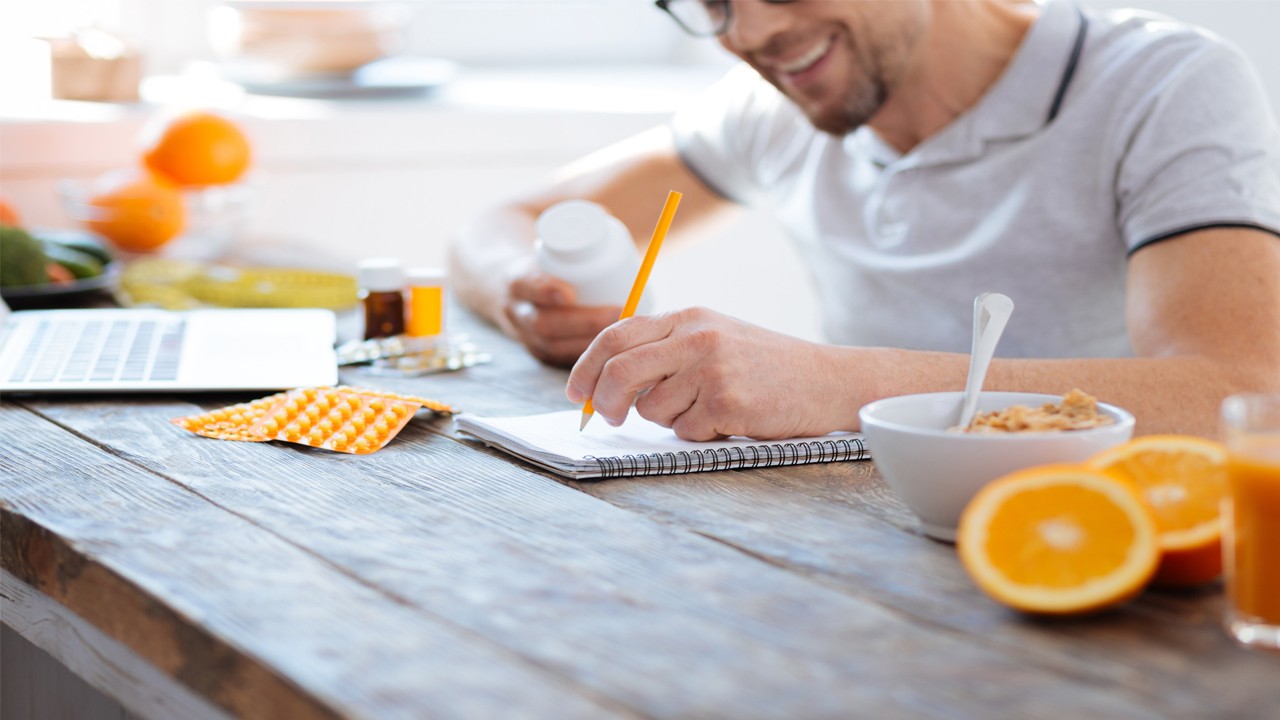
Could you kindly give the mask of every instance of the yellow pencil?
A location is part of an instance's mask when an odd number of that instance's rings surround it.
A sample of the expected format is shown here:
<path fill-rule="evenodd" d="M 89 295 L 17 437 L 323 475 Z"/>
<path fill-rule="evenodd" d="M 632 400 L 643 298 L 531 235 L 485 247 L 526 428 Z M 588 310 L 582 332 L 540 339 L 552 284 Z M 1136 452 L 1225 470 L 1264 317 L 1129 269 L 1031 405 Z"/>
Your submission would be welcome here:
<path fill-rule="evenodd" d="M 627 300 L 619 317 L 620 320 L 628 318 L 635 313 L 655 260 L 669 228 L 683 193 L 672 190 L 669 193 Z M 589 397 L 583 407 L 580 427 L 580 431 L 584 429 L 594 413 L 592 401 Z"/>

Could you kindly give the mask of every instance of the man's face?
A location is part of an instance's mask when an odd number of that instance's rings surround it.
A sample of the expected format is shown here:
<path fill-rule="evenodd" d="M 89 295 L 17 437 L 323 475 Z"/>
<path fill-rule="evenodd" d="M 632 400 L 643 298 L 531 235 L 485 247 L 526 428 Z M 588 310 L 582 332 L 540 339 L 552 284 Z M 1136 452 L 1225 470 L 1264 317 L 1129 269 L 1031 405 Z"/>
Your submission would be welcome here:
<path fill-rule="evenodd" d="M 928 26 L 930 15 L 929 0 L 806 0 L 778 5 L 754 0 L 733 0 L 733 22 L 719 41 L 729 51 L 748 63 L 803 110 L 817 129 L 839 136 L 851 132 L 874 116 L 906 74 L 918 42 Z"/>

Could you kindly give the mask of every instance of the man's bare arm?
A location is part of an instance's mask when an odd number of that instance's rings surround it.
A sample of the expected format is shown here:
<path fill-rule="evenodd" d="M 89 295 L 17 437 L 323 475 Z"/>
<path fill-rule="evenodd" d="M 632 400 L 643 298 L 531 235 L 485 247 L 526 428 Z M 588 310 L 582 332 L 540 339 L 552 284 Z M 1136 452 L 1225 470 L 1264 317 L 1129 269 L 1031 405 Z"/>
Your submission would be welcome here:
<path fill-rule="evenodd" d="M 543 190 L 511 200 L 468 223 L 458 232 L 451 247 L 450 268 L 457 293 L 465 303 L 521 341 L 536 355 L 547 362 L 565 363 L 574 361 L 597 331 L 616 320 L 618 311 L 575 307 L 570 287 L 538 274 L 533 265 L 534 221 L 543 210 L 562 200 L 572 198 L 591 200 L 604 206 L 627 226 L 639 246 L 647 242 L 669 189 L 684 192 L 679 229 L 672 229 L 673 242 L 689 234 L 687 230 L 729 203 L 707 188 L 686 168 L 676 152 L 668 130 L 661 126 L 598 152 L 561 170 Z"/>
<path fill-rule="evenodd" d="M 964 354 L 816 345 L 748 326 L 703 309 L 622 322 L 601 334 L 571 373 L 568 395 L 575 402 L 594 396 L 596 411 L 608 420 L 619 421 L 639 391 L 652 387 L 634 406 L 644 417 L 673 427 L 684 437 L 703 440 L 730 433 L 772 438 L 858 428 L 857 409 L 867 402 L 891 395 L 961 389 L 968 361 Z M 1280 239 L 1260 230 L 1217 228 L 1189 233 L 1139 250 L 1130 261 L 1127 316 L 1136 357 L 1109 359 L 1010 359 L 993 362 L 987 381 L 987 389 L 1059 393 L 1076 387 L 1133 411 L 1141 433 L 1172 432 L 1217 436 L 1219 404 L 1226 395 L 1246 391 L 1280 391 Z"/>

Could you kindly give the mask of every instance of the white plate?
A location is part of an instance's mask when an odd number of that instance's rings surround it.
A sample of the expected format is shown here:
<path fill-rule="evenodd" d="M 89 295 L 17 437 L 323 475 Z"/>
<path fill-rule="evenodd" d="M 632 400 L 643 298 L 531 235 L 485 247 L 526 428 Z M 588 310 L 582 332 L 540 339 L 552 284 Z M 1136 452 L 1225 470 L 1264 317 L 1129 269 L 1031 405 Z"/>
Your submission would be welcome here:
<path fill-rule="evenodd" d="M 257 74 L 230 64 L 222 64 L 219 69 L 223 78 L 239 85 L 249 93 L 301 97 L 322 97 L 345 98 L 378 97 L 421 93 L 440 86 L 452 79 L 458 72 L 457 64 L 443 59 L 419 57 L 391 57 L 370 63 L 349 74 L 324 74 L 278 77 Z"/>

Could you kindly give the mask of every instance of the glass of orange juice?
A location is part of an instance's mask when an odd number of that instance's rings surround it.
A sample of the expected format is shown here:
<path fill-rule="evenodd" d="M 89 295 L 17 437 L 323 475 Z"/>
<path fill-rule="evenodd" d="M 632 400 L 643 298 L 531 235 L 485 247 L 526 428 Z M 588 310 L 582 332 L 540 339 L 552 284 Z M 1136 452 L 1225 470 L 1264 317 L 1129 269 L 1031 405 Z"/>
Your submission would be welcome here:
<path fill-rule="evenodd" d="M 1242 394 L 1227 398 L 1222 405 L 1225 441 L 1228 449 L 1228 475 L 1229 491 L 1224 510 L 1224 563 L 1228 600 L 1226 623 L 1229 631 L 1239 642 L 1247 646 L 1280 650 L 1280 394 Z"/>

